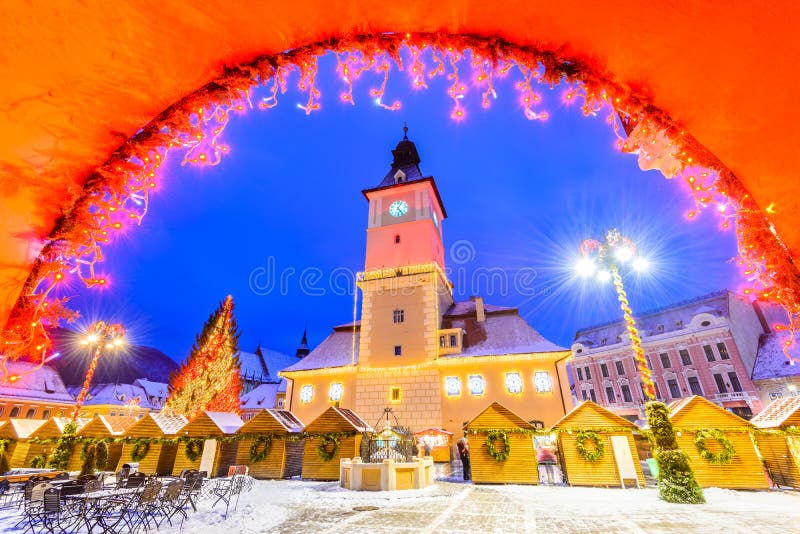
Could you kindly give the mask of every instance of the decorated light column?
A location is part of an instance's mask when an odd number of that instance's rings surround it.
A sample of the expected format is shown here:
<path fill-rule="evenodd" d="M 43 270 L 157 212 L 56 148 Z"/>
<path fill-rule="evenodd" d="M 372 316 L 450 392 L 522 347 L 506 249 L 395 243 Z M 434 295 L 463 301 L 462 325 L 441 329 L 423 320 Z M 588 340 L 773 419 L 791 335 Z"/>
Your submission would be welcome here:
<path fill-rule="evenodd" d="M 617 229 L 612 228 L 607 232 L 604 243 L 593 239 L 585 239 L 580 246 L 581 257 L 576 267 L 579 274 L 585 277 L 595 275 L 599 281 L 604 282 L 613 281 L 624 317 L 624 321 L 630 338 L 638 371 L 641 379 L 643 391 L 648 400 L 656 400 L 655 389 L 642 346 L 640 336 L 634 320 L 620 272 L 620 266 L 629 264 L 637 271 L 647 270 L 648 264 L 646 259 L 638 255 L 635 245 L 630 239 L 621 236 Z"/>
<path fill-rule="evenodd" d="M 81 340 L 81 344 L 94 348 L 94 354 L 85 378 L 82 389 L 76 399 L 75 409 L 72 418 L 72 422 L 76 421 L 80 413 L 82 405 L 88 392 L 91 382 L 99 360 L 104 348 L 109 349 L 120 349 L 124 344 L 124 329 L 121 324 L 108 324 L 103 321 L 99 321 L 91 326 L 85 338 Z"/>

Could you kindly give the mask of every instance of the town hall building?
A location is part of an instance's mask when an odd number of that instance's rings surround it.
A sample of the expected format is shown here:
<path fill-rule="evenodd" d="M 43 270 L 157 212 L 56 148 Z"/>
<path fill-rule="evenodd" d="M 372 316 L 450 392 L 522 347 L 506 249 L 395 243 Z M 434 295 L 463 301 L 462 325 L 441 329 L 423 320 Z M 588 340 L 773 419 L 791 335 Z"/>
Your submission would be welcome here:
<path fill-rule="evenodd" d="M 349 408 L 374 425 L 389 406 L 401 424 L 415 431 L 439 427 L 460 436 L 464 424 L 496 400 L 525 419 L 551 425 L 572 408 L 566 364 L 571 351 L 546 340 L 523 319 L 516 308 L 494 306 L 475 296 L 467 301 L 453 301 L 453 285 L 446 276 L 442 224 L 447 215 L 434 178 L 421 173 L 416 145 L 408 139 L 407 132 L 393 151 L 392 167 L 376 187 L 362 191 L 368 202 L 368 214 L 365 267 L 356 280 L 362 297 L 361 320 L 335 327 L 332 332 L 316 349 L 280 374 L 288 379 L 287 406 L 302 422 L 309 423 L 330 406 Z"/>

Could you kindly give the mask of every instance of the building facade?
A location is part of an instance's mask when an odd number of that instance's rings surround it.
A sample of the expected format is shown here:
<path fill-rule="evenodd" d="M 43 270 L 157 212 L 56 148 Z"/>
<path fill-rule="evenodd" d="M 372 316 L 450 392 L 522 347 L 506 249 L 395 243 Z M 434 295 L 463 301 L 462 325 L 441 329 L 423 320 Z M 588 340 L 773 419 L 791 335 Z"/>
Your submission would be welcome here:
<path fill-rule="evenodd" d="M 784 344 L 788 336 L 786 332 L 775 332 L 777 333 L 764 334 L 761 338 L 756 360 L 752 375 L 752 379 L 758 391 L 763 406 L 767 406 L 774 400 L 780 398 L 797 397 L 800 393 L 800 366 L 788 358 L 784 352 Z M 800 360 L 800 350 L 796 342 L 788 349 L 791 356 L 796 360 Z"/>
<path fill-rule="evenodd" d="M 74 408 L 75 399 L 67 390 L 58 372 L 52 366 L 40 366 L 28 362 L 18 361 L 16 362 L 6 362 L 8 380 L 0 382 L 0 421 L 19 418 L 28 419 L 48 419 L 52 417 L 70 417 Z"/>
<path fill-rule="evenodd" d="M 464 302 L 453 301 L 453 286 L 446 276 L 442 226 L 446 212 L 434 179 L 421 174 L 416 146 L 405 136 L 393 151 L 392 167 L 376 187 L 362 191 L 369 204 L 364 271 L 357 278 L 362 300 L 360 320 L 333 328 L 331 335 L 301 360 L 281 373 L 290 380 L 287 391 L 288 407 L 303 422 L 311 421 L 332 405 L 351 409 L 372 425 L 380 419 L 389 406 L 400 424 L 415 431 L 438 427 L 461 436 L 464 424 L 495 400 L 528 420 L 552 424 L 572 408 L 565 362 L 571 352 L 548 341 L 519 316 L 518 309 L 493 306 L 476 297 Z"/>
<path fill-rule="evenodd" d="M 751 378 L 761 335 L 770 330 L 761 308 L 746 298 L 725 290 L 675 304 L 635 316 L 658 399 L 667 402 L 697 394 L 747 419 L 762 409 L 762 401 Z M 628 334 L 622 320 L 579 330 L 573 344 L 570 372 L 574 387 L 573 393 L 578 401 L 589 399 L 631 420 L 644 419 L 644 397 Z"/>

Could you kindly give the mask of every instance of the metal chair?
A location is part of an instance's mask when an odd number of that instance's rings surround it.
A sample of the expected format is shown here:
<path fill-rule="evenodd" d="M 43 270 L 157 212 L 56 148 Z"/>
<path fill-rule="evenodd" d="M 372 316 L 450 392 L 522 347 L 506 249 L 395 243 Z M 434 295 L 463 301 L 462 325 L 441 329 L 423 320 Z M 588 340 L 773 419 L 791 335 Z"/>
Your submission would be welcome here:
<path fill-rule="evenodd" d="M 236 502 L 234 506 L 235 511 L 238 507 L 238 500 L 244 488 L 246 477 L 241 475 L 234 475 L 231 479 L 224 482 L 219 485 L 212 490 L 212 494 L 217 498 L 212 505 L 212 510 L 219 502 L 224 502 L 226 506 L 224 517 L 226 520 L 232 499 L 236 496 Z"/>
<path fill-rule="evenodd" d="M 146 473 L 137 472 L 132 474 L 128 477 L 126 482 L 124 486 L 126 488 L 136 488 L 140 487 L 146 483 L 147 477 Z"/>
<path fill-rule="evenodd" d="M 168 523 L 172 526 L 171 518 L 178 513 L 182 516 L 181 525 L 187 517 L 186 508 L 188 504 L 189 494 L 184 494 L 183 490 L 185 485 L 185 480 L 177 479 L 167 484 L 165 491 L 161 499 L 160 508 L 159 512 Z M 160 526 L 159 521 L 156 526 Z"/>

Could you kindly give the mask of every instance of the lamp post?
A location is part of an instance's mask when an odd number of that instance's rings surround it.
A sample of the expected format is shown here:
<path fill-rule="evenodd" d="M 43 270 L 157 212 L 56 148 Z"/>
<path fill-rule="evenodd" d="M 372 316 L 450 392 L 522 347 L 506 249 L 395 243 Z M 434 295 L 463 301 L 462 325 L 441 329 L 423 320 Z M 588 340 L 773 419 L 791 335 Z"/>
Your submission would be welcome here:
<path fill-rule="evenodd" d="M 647 269 L 648 263 L 646 259 L 638 255 L 635 244 L 629 239 L 620 235 L 617 229 L 612 228 L 607 233 L 603 242 L 593 239 L 585 239 L 580 246 L 581 257 L 576 266 L 577 273 L 584 277 L 595 276 L 601 282 L 613 281 L 621 308 L 623 312 L 625 325 L 630 337 L 638 372 L 641 378 L 643 391 L 648 400 L 656 400 L 655 389 L 643 350 L 639 333 L 634 320 L 620 272 L 620 267 L 624 265 L 630 265 L 634 270 L 643 271 Z"/>
<path fill-rule="evenodd" d="M 81 340 L 81 344 L 94 348 L 94 354 L 92 359 L 82 388 L 76 399 L 75 409 L 72 418 L 72 422 L 76 421 L 80 413 L 82 405 L 87 394 L 95 371 L 100 357 L 104 349 L 119 349 L 125 344 L 123 336 L 125 331 L 121 324 L 109 324 L 103 321 L 99 321 L 91 326 L 84 339 Z"/>

